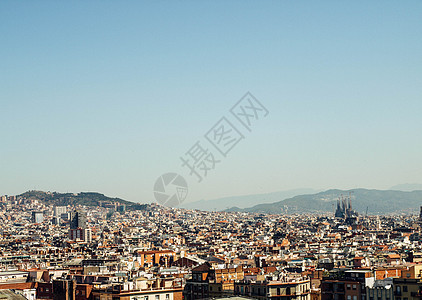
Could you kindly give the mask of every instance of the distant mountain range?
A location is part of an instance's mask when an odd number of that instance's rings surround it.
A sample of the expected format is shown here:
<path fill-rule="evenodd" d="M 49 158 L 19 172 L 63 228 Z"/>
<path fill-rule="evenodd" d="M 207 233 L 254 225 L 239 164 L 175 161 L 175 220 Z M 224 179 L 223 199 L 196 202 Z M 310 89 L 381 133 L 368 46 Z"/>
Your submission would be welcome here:
<path fill-rule="evenodd" d="M 148 206 L 145 204 L 140 204 L 128 201 L 118 198 L 111 198 L 99 193 L 93 192 L 69 193 L 46 192 L 40 191 L 28 191 L 18 196 L 27 199 L 35 199 L 40 201 L 47 205 L 56 205 L 61 206 L 74 205 L 99 206 L 101 202 L 109 202 L 116 203 L 125 204 L 127 209 L 132 210 L 140 209 L 144 209 Z"/>
<path fill-rule="evenodd" d="M 181 208 L 211 211 L 231 211 L 276 214 L 334 212 L 337 201 L 341 196 L 351 196 L 353 209 L 362 214 L 378 214 L 409 213 L 418 214 L 422 201 L 422 190 L 407 191 L 397 190 L 419 186 L 414 184 L 395 186 L 395 190 L 356 189 L 346 190 L 333 189 L 320 192 L 310 189 L 299 189 L 263 194 L 227 197 L 207 201 L 203 200 L 190 203 L 182 203 Z M 143 210 L 148 209 L 149 205 L 136 203 L 118 198 L 112 198 L 96 192 L 66 193 L 35 191 L 28 191 L 18 196 L 28 199 L 36 199 L 47 205 L 74 205 L 99 206 L 101 202 L 107 202 L 125 204 L 128 210 Z"/>
<path fill-rule="evenodd" d="M 210 200 L 203 200 L 187 203 L 183 203 L 179 206 L 182 208 L 191 209 L 195 209 L 207 211 L 220 211 L 225 210 L 232 207 L 245 208 L 255 205 L 263 203 L 267 203 L 279 201 L 298 195 L 308 194 L 312 194 L 320 191 L 311 189 L 302 188 L 304 189 L 295 189 L 262 194 L 257 194 L 241 196 L 233 196 Z"/>
<path fill-rule="evenodd" d="M 275 214 L 284 213 L 306 213 L 329 212 L 333 212 L 336 206 L 336 202 L 339 197 L 351 195 L 353 209 L 357 211 L 361 214 L 365 214 L 367 209 L 369 214 L 413 213 L 419 213 L 419 208 L 422 204 L 422 190 L 411 191 L 385 190 L 354 189 L 350 190 L 344 190 L 333 189 L 313 194 L 293 196 L 294 197 L 271 203 L 260 204 L 247 208 L 233 207 L 225 211 L 234 211 L 247 212 Z"/>
<path fill-rule="evenodd" d="M 404 184 L 399 184 L 394 186 L 389 189 L 391 190 L 408 191 L 422 190 L 422 184 L 412 183 L 406 183 Z"/>

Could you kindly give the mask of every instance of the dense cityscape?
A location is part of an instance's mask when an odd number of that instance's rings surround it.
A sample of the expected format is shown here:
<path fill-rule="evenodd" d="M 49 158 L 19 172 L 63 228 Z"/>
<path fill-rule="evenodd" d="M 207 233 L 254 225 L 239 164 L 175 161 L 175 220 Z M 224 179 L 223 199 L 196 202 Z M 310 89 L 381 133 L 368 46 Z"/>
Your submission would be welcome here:
<path fill-rule="evenodd" d="M 0 0 L 0 272 L 0 300 L 410 300 L 422 300 L 422 54 L 422 0 L 390 1 L 186 0 L 70 0 Z"/>
<path fill-rule="evenodd" d="M 128 211 L 125 204 L 111 201 L 100 202 L 98 206 L 69 205 L 65 206 L 50 206 L 36 199 L 22 196 L 1 196 L 0 299 L 135 299 L 139 300 L 196 299 L 218 299 L 222 298 L 243 299 L 352 300 L 420 299 L 422 295 L 422 261 L 421 220 L 419 215 L 386 216 L 359 215 L 352 208 L 352 200 L 338 201 L 335 214 L 282 214 L 276 215 L 233 212 L 210 212 L 163 207 L 157 204 L 146 205 L 140 209 Z"/>

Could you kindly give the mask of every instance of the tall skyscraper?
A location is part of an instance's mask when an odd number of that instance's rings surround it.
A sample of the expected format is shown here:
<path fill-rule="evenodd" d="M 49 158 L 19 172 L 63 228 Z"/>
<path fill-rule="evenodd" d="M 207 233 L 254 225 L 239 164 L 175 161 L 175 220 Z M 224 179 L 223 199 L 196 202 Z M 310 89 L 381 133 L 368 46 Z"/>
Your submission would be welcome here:
<path fill-rule="evenodd" d="M 86 229 L 87 227 L 86 222 L 86 212 L 80 211 L 75 211 L 70 213 L 70 227 L 71 229 L 75 229 L 79 228 Z"/>
<path fill-rule="evenodd" d="M 43 221 L 43 212 L 37 211 L 33 211 L 32 214 L 32 222 L 35 223 L 42 223 Z"/>
<path fill-rule="evenodd" d="M 422 206 L 420 206 L 420 215 L 419 218 L 421 222 L 422 220 Z"/>
<path fill-rule="evenodd" d="M 60 217 L 61 215 L 62 214 L 67 212 L 67 210 L 66 206 L 54 206 L 54 216 L 56 217 Z"/>
<path fill-rule="evenodd" d="M 83 241 L 89 243 L 93 242 L 92 241 L 92 234 L 91 229 L 82 229 L 80 228 L 76 229 L 70 229 L 69 231 L 68 238 L 74 241 Z"/>

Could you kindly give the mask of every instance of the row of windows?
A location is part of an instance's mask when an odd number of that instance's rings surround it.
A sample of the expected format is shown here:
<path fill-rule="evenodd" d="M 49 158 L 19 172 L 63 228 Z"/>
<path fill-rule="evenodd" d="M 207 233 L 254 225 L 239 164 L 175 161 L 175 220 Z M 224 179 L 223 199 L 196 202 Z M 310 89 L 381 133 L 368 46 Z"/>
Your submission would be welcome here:
<path fill-rule="evenodd" d="M 203 285 L 196 286 L 198 285 L 193 285 L 192 290 L 195 291 L 200 291 L 200 293 L 203 289 L 206 293 L 208 291 L 208 287 L 207 285 L 201 286 Z M 221 287 L 219 287 L 219 291 L 221 291 Z"/>
<path fill-rule="evenodd" d="M 403 292 L 408 292 L 408 286 L 404 285 L 406 286 L 403 286 Z M 400 286 L 396 286 L 396 291 L 398 292 L 402 291 L 400 289 Z M 422 287 L 419 287 L 420 291 L 422 288 Z"/>
<path fill-rule="evenodd" d="M 388 294 L 386 294 L 385 297 L 385 299 L 388 299 L 386 300 L 390 299 L 390 295 Z M 374 297 L 371 297 L 370 295 L 369 300 L 374 300 Z M 380 298 L 380 296 L 376 299 L 379 299 L 383 297 L 381 296 Z M 400 299 L 399 297 L 398 299 Z M 407 299 L 406 297 L 405 299 Z"/>
<path fill-rule="evenodd" d="M 135 297 L 131 299 L 133 300 L 157 300 L 164 299 L 164 298 L 159 295 L 155 295 L 155 298 L 152 298 L 152 296 L 145 296 Z M 165 296 L 165 300 L 169 300 L 171 295 L 167 294 Z"/>

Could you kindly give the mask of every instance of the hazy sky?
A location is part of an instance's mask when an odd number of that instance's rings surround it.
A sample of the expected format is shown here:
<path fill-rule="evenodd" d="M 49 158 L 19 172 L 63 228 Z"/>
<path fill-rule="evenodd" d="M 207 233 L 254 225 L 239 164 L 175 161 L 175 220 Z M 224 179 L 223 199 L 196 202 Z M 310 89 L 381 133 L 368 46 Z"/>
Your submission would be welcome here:
<path fill-rule="evenodd" d="M 164 172 L 177 172 L 187 179 L 190 189 L 188 201 L 254 193 L 260 193 L 304 187 L 317 189 L 362 187 L 386 189 L 398 183 L 421 182 L 422 168 L 422 1 L 71 1 L 0 1 L 0 107 L 1 115 L 0 138 L 0 194 L 17 194 L 32 189 L 66 192 L 95 191 L 139 202 L 152 202 L 154 181 Z M 249 90 L 269 111 L 268 116 L 256 122 L 251 132 L 243 131 L 245 138 L 211 171 L 200 184 L 182 165 L 180 159 L 198 140 L 211 152 L 218 154 L 204 139 L 204 134 L 223 116 L 230 117 L 229 110 Z"/>

